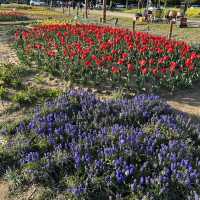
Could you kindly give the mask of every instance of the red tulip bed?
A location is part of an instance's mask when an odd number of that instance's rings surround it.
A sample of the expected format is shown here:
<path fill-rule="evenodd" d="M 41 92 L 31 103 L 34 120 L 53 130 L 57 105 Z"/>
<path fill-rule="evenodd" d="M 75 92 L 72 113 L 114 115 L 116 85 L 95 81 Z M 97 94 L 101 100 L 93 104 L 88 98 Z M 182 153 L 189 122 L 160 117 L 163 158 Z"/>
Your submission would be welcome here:
<path fill-rule="evenodd" d="M 0 21 L 22 21 L 29 20 L 29 18 L 22 13 L 13 11 L 8 11 L 10 12 L 0 12 Z"/>
<path fill-rule="evenodd" d="M 194 81 L 199 79 L 200 69 L 200 54 L 194 52 L 186 42 L 169 40 L 167 38 L 139 32 L 134 33 L 129 30 L 104 26 L 80 24 L 73 25 L 69 24 L 60 25 L 55 24 L 53 25 L 40 25 L 26 31 L 18 31 L 16 34 L 16 48 L 20 59 L 24 62 L 30 62 L 34 61 L 38 66 L 60 76 L 65 79 L 75 83 L 84 83 L 105 84 L 109 83 L 112 85 L 122 87 L 136 87 L 140 89 L 144 88 L 153 89 L 162 87 L 174 90 L 178 87 L 183 87 L 190 86 Z"/>

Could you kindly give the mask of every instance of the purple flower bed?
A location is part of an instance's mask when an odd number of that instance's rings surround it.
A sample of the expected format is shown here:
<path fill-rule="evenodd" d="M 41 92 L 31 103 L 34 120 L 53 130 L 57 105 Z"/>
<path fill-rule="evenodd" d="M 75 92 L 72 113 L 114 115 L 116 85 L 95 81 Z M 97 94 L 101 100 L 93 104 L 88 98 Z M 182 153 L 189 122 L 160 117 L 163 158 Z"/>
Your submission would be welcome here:
<path fill-rule="evenodd" d="M 160 199 L 164 200 L 173 199 L 179 200 L 188 199 L 200 199 L 200 189 L 199 185 L 200 175 L 200 156 L 199 152 L 200 138 L 200 123 L 193 123 L 187 115 L 175 111 L 161 99 L 157 96 L 151 95 L 140 95 L 130 99 L 125 99 L 114 101 L 102 101 L 98 99 L 92 94 L 87 92 L 72 90 L 52 102 L 47 102 L 43 107 L 37 107 L 33 118 L 27 122 L 21 122 L 16 128 L 1 132 L 5 137 L 9 138 L 8 142 L 3 148 L 4 155 L 0 152 L 0 161 L 4 158 L 4 168 L 6 158 L 10 159 L 7 165 L 14 168 L 27 184 L 31 184 L 35 183 L 45 185 L 66 196 L 66 198 L 77 199 L 142 199 L 145 195 L 147 199 Z"/>

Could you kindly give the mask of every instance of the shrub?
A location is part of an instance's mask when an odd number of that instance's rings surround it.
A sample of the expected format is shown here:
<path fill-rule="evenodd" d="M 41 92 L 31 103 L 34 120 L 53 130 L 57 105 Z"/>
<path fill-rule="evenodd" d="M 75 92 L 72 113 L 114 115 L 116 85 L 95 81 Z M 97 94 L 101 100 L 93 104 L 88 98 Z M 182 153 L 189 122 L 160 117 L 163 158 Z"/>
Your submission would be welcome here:
<path fill-rule="evenodd" d="M 0 100 L 5 99 L 7 94 L 7 92 L 6 88 L 5 88 L 2 86 L 0 86 Z"/>
<path fill-rule="evenodd" d="M 187 115 L 175 111 L 157 96 L 151 95 L 140 95 L 130 99 L 122 99 L 118 100 L 102 101 L 96 98 L 93 94 L 82 91 L 72 90 L 52 102 L 46 102 L 44 106 L 40 107 L 36 107 L 34 117 L 29 121 L 19 123 L 15 129 L 2 131 L 1 136 L 10 138 L 3 148 L 2 153 L 6 161 L 10 156 L 16 159 L 14 162 L 17 167 L 18 173 L 22 175 L 27 184 L 38 184 L 53 189 L 57 193 L 65 195 L 66 199 L 141 199 L 145 197 L 148 199 L 160 199 L 164 200 L 175 199 L 179 200 L 199 198 L 200 192 L 199 186 L 200 170 L 199 148 L 200 140 L 200 123 L 193 123 Z"/>
<path fill-rule="evenodd" d="M 4 86 L 9 86 L 18 87 L 22 85 L 21 80 L 22 76 L 24 76 L 30 71 L 27 67 L 19 66 L 11 64 L 3 64 L 5 65 L 0 65 L 0 82 L 2 82 Z"/>
<path fill-rule="evenodd" d="M 59 90 L 53 89 L 46 89 L 30 88 L 26 88 L 25 90 L 17 92 L 13 97 L 12 100 L 15 102 L 20 104 L 21 105 L 28 105 L 35 104 L 37 102 L 44 101 L 44 100 L 49 98 L 49 99 L 57 97 L 61 92 Z"/>

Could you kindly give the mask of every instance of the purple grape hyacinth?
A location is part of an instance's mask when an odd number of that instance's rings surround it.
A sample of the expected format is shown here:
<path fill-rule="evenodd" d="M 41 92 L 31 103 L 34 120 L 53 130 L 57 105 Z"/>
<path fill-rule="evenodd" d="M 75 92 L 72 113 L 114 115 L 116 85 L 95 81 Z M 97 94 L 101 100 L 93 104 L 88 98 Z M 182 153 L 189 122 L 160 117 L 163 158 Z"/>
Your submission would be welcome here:
<path fill-rule="evenodd" d="M 72 90 L 55 100 L 35 109 L 35 114 L 32 119 L 27 122 L 22 122 L 14 129 L 15 136 L 20 135 L 24 135 L 31 138 L 30 146 L 25 149 L 19 149 L 19 167 L 22 171 L 28 167 L 33 167 L 27 173 L 32 173 L 35 166 L 42 176 L 34 173 L 38 182 L 43 183 L 44 177 L 54 183 L 61 184 L 66 190 L 79 198 L 86 197 L 86 199 L 92 199 L 96 195 L 102 195 L 101 199 L 115 199 L 117 195 L 121 198 L 133 195 L 140 199 L 145 195 L 149 195 L 155 199 L 161 199 L 166 200 L 175 195 L 177 199 L 188 199 L 197 198 L 200 194 L 199 184 L 200 176 L 200 156 L 199 152 L 200 138 L 200 123 L 193 123 L 187 115 L 175 111 L 165 102 L 160 97 L 152 95 L 141 95 L 128 99 L 103 101 L 95 97 L 94 94 L 80 90 Z M 62 185 L 68 177 L 72 177 L 76 180 L 73 186 L 66 184 Z M 2 134 L 9 134 L 9 132 L 4 130 Z M 31 163 L 37 163 L 37 165 L 28 165 Z"/>

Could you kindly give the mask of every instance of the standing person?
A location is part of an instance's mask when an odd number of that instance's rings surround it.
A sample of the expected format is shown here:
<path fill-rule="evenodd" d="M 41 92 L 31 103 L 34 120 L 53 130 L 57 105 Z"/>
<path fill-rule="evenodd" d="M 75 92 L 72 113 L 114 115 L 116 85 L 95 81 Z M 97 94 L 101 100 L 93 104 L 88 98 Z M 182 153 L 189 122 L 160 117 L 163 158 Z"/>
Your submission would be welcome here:
<path fill-rule="evenodd" d="M 81 8 L 80 7 L 80 2 L 77 2 L 76 5 L 77 9 Z"/>
<path fill-rule="evenodd" d="M 74 1 L 72 2 L 73 6 L 73 11 L 76 7 L 76 2 Z"/>
<path fill-rule="evenodd" d="M 184 5 L 183 15 L 184 17 L 186 12 L 188 7 L 187 3 L 188 5 L 187 0 L 184 4 Z"/>
<path fill-rule="evenodd" d="M 83 8 L 83 3 L 81 1 L 80 3 L 80 7 L 81 13 Z"/>

